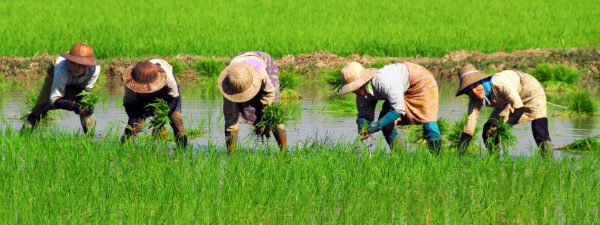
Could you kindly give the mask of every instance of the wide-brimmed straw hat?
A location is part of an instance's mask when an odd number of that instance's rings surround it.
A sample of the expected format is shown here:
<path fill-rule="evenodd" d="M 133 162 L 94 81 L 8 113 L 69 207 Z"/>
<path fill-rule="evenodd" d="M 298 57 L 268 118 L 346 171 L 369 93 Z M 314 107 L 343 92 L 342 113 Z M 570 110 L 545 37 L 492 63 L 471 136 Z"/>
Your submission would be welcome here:
<path fill-rule="evenodd" d="M 479 71 L 476 67 L 471 64 L 465 64 L 460 70 L 458 74 L 459 78 L 459 88 L 456 95 L 457 96 L 464 94 L 464 93 L 469 86 L 491 76 L 483 72 Z"/>
<path fill-rule="evenodd" d="M 141 61 L 136 64 L 127 68 L 123 74 L 123 80 L 126 87 L 135 92 L 144 94 L 147 93 L 152 93 L 157 91 L 163 88 L 166 84 L 166 80 L 167 76 L 164 70 L 157 64 L 152 63 L 149 61 Z"/>
<path fill-rule="evenodd" d="M 242 62 L 235 62 L 227 66 L 221 73 L 219 77 L 219 89 L 222 95 L 227 99 L 233 102 L 238 103 L 245 102 L 250 100 L 257 95 L 260 90 L 261 86 L 260 72 L 252 66 Z"/>
<path fill-rule="evenodd" d="M 378 69 L 365 69 L 360 63 L 356 62 L 351 62 L 341 70 L 342 86 L 338 89 L 337 94 L 340 95 L 344 95 L 348 93 L 352 92 L 358 89 L 364 85 L 376 75 Z"/>
<path fill-rule="evenodd" d="M 68 53 L 64 52 L 60 54 L 61 56 L 70 61 L 74 62 L 78 64 L 89 66 L 96 66 L 100 64 L 100 62 L 94 58 L 94 55 L 92 47 L 84 43 L 77 43 L 73 45 L 71 49 Z"/>

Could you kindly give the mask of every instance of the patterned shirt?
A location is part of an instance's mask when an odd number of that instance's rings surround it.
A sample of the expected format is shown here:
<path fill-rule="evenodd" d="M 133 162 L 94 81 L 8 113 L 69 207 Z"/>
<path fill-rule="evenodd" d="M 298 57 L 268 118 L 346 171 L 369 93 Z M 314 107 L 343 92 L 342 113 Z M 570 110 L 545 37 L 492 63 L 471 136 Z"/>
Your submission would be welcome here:
<path fill-rule="evenodd" d="M 55 63 L 53 81 L 50 94 L 50 103 L 53 104 L 57 100 L 61 98 L 66 94 L 66 85 L 74 85 L 80 88 L 85 91 L 90 91 L 94 87 L 94 83 L 97 81 L 100 71 L 100 66 L 91 66 L 85 71 L 83 75 L 79 76 L 72 75 L 68 68 L 68 60 L 62 57 L 58 57 Z"/>
<path fill-rule="evenodd" d="M 259 71 L 259 75 L 261 80 L 261 89 L 255 97 L 247 102 L 241 103 L 235 103 L 224 98 L 223 103 L 223 108 L 225 123 L 225 131 L 237 131 L 239 126 L 238 121 L 240 114 L 246 120 L 253 123 L 261 117 L 262 109 L 266 104 L 277 103 L 279 99 L 280 89 L 278 74 L 278 69 L 274 61 L 269 54 L 262 52 L 246 52 L 234 57 L 231 61 L 231 63 L 238 62 L 242 62 L 250 65 Z"/>

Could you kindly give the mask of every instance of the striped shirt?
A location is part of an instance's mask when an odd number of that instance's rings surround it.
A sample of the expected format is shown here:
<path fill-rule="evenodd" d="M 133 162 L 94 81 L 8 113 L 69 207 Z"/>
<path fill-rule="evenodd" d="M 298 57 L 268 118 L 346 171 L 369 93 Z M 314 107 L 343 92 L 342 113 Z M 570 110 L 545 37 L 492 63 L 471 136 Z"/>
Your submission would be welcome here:
<path fill-rule="evenodd" d="M 61 98 L 65 95 L 67 85 L 73 85 L 77 86 L 86 91 L 90 91 L 94 87 L 94 83 L 97 81 L 100 71 L 100 66 L 91 66 L 85 71 L 83 75 L 79 76 L 72 75 L 68 68 L 68 61 L 64 58 L 59 56 L 55 63 L 53 81 L 50 94 L 50 103 L 53 104 L 57 100 Z"/>

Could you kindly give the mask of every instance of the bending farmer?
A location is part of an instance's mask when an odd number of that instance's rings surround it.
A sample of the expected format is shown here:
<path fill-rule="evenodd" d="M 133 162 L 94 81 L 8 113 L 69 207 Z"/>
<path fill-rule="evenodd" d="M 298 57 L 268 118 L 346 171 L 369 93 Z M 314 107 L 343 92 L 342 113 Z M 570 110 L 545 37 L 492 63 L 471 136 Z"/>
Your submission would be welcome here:
<path fill-rule="evenodd" d="M 80 116 L 81 123 L 84 133 L 86 133 L 93 128 L 94 124 L 93 112 L 92 108 L 83 109 L 78 102 L 82 99 L 78 95 L 84 91 L 91 91 L 99 75 L 100 71 L 99 61 L 94 58 L 92 46 L 82 43 L 77 43 L 72 46 L 71 50 L 67 53 L 61 53 L 54 65 L 49 67 L 47 71 L 47 76 L 44 82 L 42 89 L 39 94 L 37 102 L 31 112 L 27 117 L 27 121 L 24 127 L 34 128 L 43 117 L 46 116 L 48 111 L 54 109 L 61 109 L 71 111 Z"/>
<path fill-rule="evenodd" d="M 175 139 L 178 145 L 186 147 L 187 143 L 187 138 L 183 123 L 181 112 L 181 100 L 179 88 L 174 76 L 172 66 L 162 59 L 150 59 L 152 60 L 138 62 L 135 66 L 131 66 L 127 68 L 123 75 L 123 80 L 125 84 L 125 95 L 123 103 L 128 117 L 127 126 L 122 137 L 123 142 L 140 132 L 146 118 L 152 116 L 156 113 L 154 108 L 146 107 L 160 98 L 169 104 L 169 114 L 170 124 L 174 132 Z M 156 130 L 152 133 L 158 133 Z"/>
<path fill-rule="evenodd" d="M 263 109 L 270 104 L 277 104 L 279 99 L 280 89 L 277 66 L 269 54 L 262 52 L 247 52 L 234 57 L 230 63 L 221 73 L 219 79 L 219 87 L 220 91 L 223 96 L 223 110 L 225 122 L 225 131 L 226 145 L 229 152 L 235 150 L 237 144 L 239 125 L 238 120 L 240 116 L 251 124 L 255 124 L 261 121 Z M 284 124 L 282 124 L 263 130 L 255 128 L 255 132 L 260 135 L 268 135 L 269 130 L 272 130 L 274 136 L 281 150 L 286 150 L 287 138 Z"/>
<path fill-rule="evenodd" d="M 441 135 L 437 124 L 438 104 L 438 86 L 431 72 L 419 65 L 407 62 L 387 65 L 381 69 L 366 69 L 360 64 L 356 62 L 350 62 L 341 72 L 343 85 L 338 91 L 338 95 L 344 95 L 351 92 L 356 93 L 356 102 L 358 113 L 357 123 L 361 139 L 366 139 L 369 135 L 382 130 L 386 141 L 392 150 L 402 147 L 396 125 L 423 124 L 423 134 L 431 151 L 439 153 L 441 146 Z M 378 121 L 374 121 L 374 113 L 377 100 L 384 100 Z"/>
<path fill-rule="evenodd" d="M 517 71 L 507 70 L 501 72 L 493 75 L 486 74 L 478 70 L 472 64 L 466 64 L 460 69 L 459 74 L 460 85 L 456 95 L 459 96 L 466 93 L 469 97 L 468 112 L 467 122 L 464 128 L 459 149 L 462 152 L 467 148 L 474 132 L 481 107 L 486 105 L 494 108 L 487 122 L 485 123 L 483 131 L 483 139 L 488 149 L 492 149 L 501 143 L 487 143 L 487 139 L 495 133 L 500 118 L 511 126 L 517 124 L 531 121 L 534 139 L 544 155 L 548 151 L 552 151 L 552 145 L 548 130 L 548 123 L 546 107 L 546 95 L 540 83 L 531 75 Z"/>

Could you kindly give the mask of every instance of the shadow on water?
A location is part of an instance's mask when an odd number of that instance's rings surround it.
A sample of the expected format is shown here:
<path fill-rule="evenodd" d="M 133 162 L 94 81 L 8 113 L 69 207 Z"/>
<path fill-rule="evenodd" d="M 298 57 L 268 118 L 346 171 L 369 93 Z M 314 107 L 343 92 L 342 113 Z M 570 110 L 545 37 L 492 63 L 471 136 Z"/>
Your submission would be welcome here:
<path fill-rule="evenodd" d="M 305 143 L 309 140 L 317 140 L 326 141 L 331 140 L 352 142 L 356 139 L 355 110 L 352 96 L 346 97 L 339 101 L 345 101 L 345 106 L 335 112 L 330 112 L 331 97 L 335 94 L 333 88 L 321 79 L 310 78 L 305 80 L 297 90 L 305 97 L 301 100 L 282 100 L 289 112 L 291 119 L 287 126 L 288 140 L 292 145 Z M 224 145 L 222 106 L 222 99 L 216 86 L 216 80 L 200 80 L 180 81 L 182 94 L 184 123 L 188 133 L 195 132 L 190 142 L 199 147 L 211 145 Z M 122 98 L 123 88 L 114 81 L 105 81 L 102 85 L 98 85 L 95 91 L 99 94 L 101 98 L 95 110 L 98 136 L 116 133 L 120 135 L 124 130 L 127 118 L 122 105 Z M 41 85 L 41 81 L 25 82 L 18 81 L 4 86 L 0 91 L 0 106 L 2 126 L 21 127 L 22 123 L 20 119 L 28 110 L 25 106 L 28 96 L 37 94 Z M 555 147 L 563 146 L 581 138 L 600 135 L 599 122 L 598 118 L 579 118 L 575 119 L 555 118 L 550 118 L 550 132 Z M 440 107 L 439 116 L 451 121 L 459 120 L 467 110 L 467 98 L 454 98 L 457 83 L 449 81 L 440 81 Z M 513 132 L 519 138 L 515 149 L 511 150 L 510 155 L 529 155 L 536 146 L 529 123 L 513 127 Z M 54 119 L 43 123 L 40 128 L 56 128 L 72 130 L 81 130 L 79 119 L 72 112 L 58 111 Z M 271 147 L 276 146 L 274 140 L 261 141 L 251 135 L 252 128 L 243 122 L 240 129 L 240 137 L 243 144 L 251 146 L 267 145 Z M 482 112 L 477 125 L 482 126 L 491 110 L 487 109 Z M 476 134 L 475 140 L 479 145 L 483 145 L 480 134 Z M 375 135 L 376 143 L 384 143 L 381 135 Z M 406 132 L 401 130 L 401 135 L 406 136 Z"/>

